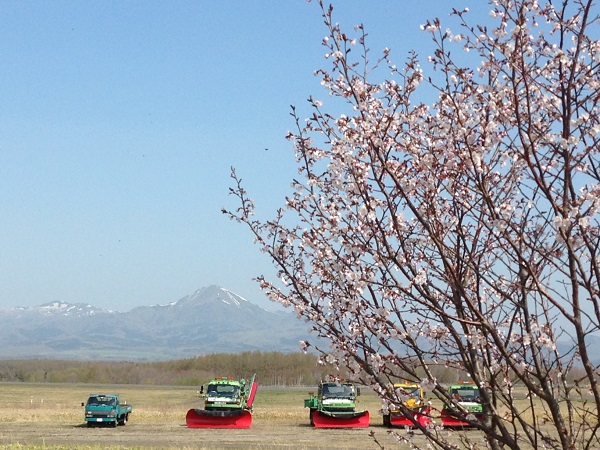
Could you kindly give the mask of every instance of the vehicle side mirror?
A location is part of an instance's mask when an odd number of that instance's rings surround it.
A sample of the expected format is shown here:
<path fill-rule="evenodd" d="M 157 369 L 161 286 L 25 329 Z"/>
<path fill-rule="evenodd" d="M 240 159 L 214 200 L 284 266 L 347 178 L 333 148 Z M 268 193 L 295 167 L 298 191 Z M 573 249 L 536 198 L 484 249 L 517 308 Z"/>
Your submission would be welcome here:
<path fill-rule="evenodd" d="M 81 406 L 84 407 L 85 405 L 84 401 L 83 403 L 82 401 Z"/>
<path fill-rule="evenodd" d="M 357 388 L 357 396 L 360 396 L 361 394 L 361 389 L 359 388 Z"/>

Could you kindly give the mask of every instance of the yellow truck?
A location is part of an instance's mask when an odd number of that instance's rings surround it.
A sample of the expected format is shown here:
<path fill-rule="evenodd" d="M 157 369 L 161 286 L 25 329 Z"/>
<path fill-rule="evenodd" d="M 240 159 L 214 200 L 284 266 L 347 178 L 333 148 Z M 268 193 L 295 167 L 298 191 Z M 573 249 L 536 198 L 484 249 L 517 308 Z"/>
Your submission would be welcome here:
<path fill-rule="evenodd" d="M 393 385 L 396 397 L 403 401 L 404 407 L 409 411 L 406 413 L 399 409 L 389 411 L 389 413 L 383 415 L 383 425 L 387 427 L 413 427 L 416 422 L 423 426 L 428 426 L 431 422 L 431 408 L 425 398 L 425 394 L 421 385 L 414 383 L 399 383 Z"/>

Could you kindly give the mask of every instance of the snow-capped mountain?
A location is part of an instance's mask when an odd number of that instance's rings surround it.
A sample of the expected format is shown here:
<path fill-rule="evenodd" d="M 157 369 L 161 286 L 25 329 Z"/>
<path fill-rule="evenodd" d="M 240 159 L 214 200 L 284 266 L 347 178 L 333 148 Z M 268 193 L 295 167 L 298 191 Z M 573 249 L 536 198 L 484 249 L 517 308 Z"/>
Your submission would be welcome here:
<path fill-rule="evenodd" d="M 4 308 L 0 309 L 0 314 L 5 313 L 14 313 L 29 314 L 27 313 L 39 314 L 49 316 L 88 316 L 98 314 L 109 313 L 110 311 L 95 307 L 89 304 L 79 303 L 74 304 L 63 302 L 55 301 L 32 307 L 18 307 L 10 309 Z"/>
<path fill-rule="evenodd" d="M 256 350 L 290 352 L 299 351 L 299 340 L 308 338 L 307 325 L 297 319 L 293 313 L 270 312 L 226 289 L 216 286 L 208 286 L 175 301 L 160 305 L 138 307 L 124 313 L 106 310 L 83 303 L 71 304 L 63 302 L 52 302 L 37 306 L 0 309 L 0 358 L 106 359 L 121 360 L 150 360 L 173 359 L 220 352 L 233 353 Z"/>

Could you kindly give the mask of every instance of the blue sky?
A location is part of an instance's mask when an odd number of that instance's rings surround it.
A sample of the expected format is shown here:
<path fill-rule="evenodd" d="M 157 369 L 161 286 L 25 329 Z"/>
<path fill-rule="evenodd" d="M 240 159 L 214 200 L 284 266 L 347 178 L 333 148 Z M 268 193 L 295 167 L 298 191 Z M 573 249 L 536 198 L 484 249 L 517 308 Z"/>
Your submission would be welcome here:
<path fill-rule="evenodd" d="M 237 206 L 228 194 L 230 166 L 235 166 L 261 213 L 270 217 L 290 190 L 289 182 L 296 174 L 293 151 L 284 134 L 293 127 L 289 106 L 294 104 L 307 114 L 306 97 L 327 97 L 312 72 L 326 64 L 321 39 L 327 34 L 317 4 L 302 0 L 210 1 L 6 1 L 0 2 L 0 231 L 0 306 L 32 306 L 51 301 L 82 302 L 125 312 L 136 306 L 168 303 L 207 285 L 218 284 L 262 306 L 274 309 L 251 279 L 259 274 L 274 275 L 270 261 L 254 246 L 248 229 L 227 219 L 219 210 Z M 410 49 L 416 49 L 424 60 L 430 52 L 428 35 L 418 28 L 427 18 L 445 17 L 452 7 L 464 7 L 474 1 L 426 0 L 341 0 L 334 3 L 334 16 L 349 32 L 356 23 L 365 23 L 373 53 L 388 46 L 399 66 Z"/>

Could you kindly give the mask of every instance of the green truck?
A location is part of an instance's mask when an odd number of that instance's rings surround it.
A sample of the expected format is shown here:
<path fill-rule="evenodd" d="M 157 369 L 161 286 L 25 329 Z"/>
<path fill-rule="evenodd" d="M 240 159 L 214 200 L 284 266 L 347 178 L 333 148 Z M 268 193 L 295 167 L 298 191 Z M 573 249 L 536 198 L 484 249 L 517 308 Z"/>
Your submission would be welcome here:
<path fill-rule="evenodd" d="M 242 379 L 237 380 L 230 377 L 218 377 L 210 381 L 206 389 L 206 394 L 202 388 L 201 395 L 205 398 L 204 409 L 195 408 L 190 409 L 186 415 L 186 423 L 189 428 L 250 428 L 252 423 L 252 408 L 258 385 L 254 374 L 250 380 Z"/>
<path fill-rule="evenodd" d="M 315 427 L 320 428 L 343 428 L 368 427 L 370 423 L 370 415 L 368 411 L 364 410 L 357 410 L 357 398 L 360 394 L 360 389 L 349 381 L 324 381 L 319 384 L 317 394 L 309 393 L 309 398 L 304 400 L 304 406 L 310 409 L 310 424 Z"/>
<path fill-rule="evenodd" d="M 449 386 L 448 391 L 449 400 L 445 404 L 441 416 L 443 426 L 448 427 L 472 427 L 483 420 L 483 410 L 478 387 L 472 383 L 462 383 Z"/>
<path fill-rule="evenodd" d="M 85 420 L 88 426 L 100 425 L 104 424 L 115 427 L 118 425 L 125 425 L 127 422 L 132 411 L 132 406 L 127 404 L 127 402 L 121 402 L 118 394 L 90 394 L 87 401 L 81 405 L 85 407 Z"/>

